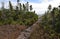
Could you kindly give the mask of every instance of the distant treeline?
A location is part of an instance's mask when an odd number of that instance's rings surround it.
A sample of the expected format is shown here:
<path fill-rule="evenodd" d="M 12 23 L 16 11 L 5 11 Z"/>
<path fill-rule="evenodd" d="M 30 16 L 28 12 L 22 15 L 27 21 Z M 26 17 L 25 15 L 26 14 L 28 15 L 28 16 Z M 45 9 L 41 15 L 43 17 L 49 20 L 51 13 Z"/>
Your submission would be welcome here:
<path fill-rule="evenodd" d="M 34 11 L 32 11 L 32 5 L 29 6 L 29 2 L 27 2 L 25 6 L 25 4 L 22 5 L 21 3 L 17 2 L 19 4 L 15 7 L 17 8 L 13 8 L 11 1 L 9 1 L 9 9 L 4 8 L 4 2 L 2 2 L 2 7 L 0 11 L 0 25 L 12 24 L 16 24 L 25 25 L 29 26 L 36 22 L 38 19 L 38 15 L 34 13 L 36 12 Z"/>
<path fill-rule="evenodd" d="M 48 6 L 48 11 L 46 12 L 45 13 L 42 17 L 42 22 L 41 22 L 45 29 L 51 32 L 51 31 L 54 32 L 60 33 L 60 4 L 58 7 L 54 7 L 53 10 L 51 5 Z"/>

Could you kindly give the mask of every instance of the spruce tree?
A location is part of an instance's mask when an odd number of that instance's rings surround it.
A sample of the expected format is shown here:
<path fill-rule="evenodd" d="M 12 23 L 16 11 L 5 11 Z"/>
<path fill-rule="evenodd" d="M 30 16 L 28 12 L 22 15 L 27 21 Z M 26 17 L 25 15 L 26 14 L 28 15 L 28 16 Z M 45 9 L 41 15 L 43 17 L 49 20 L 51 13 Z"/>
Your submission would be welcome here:
<path fill-rule="evenodd" d="M 2 10 L 4 10 L 4 2 L 2 2 Z"/>
<path fill-rule="evenodd" d="M 22 11 L 22 6 L 20 2 L 20 11 Z"/>
<path fill-rule="evenodd" d="M 26 7 L 27 11 L 29 11 L 29 2 L 27 2 Z"/>
<path fill-rule="evenodd" d="M 52 21 L 53 29 L 55 26 L 55 12 L 56 8 L 53 8 L 52 13 L 51 11 Z"/>
<path fill-rule="evenodd" d="M 17 0 L 18 3 L 20 0 Z"/>
<path fill-rule="evenodd" d="M 23 9 L 25 12 L 26 8 L 25 5 L 23 3 Z"/>
<path fill-rule="evenodd" d="M 50 5 L 48 6 L 49 14 L 51 11 L 52 6 Z"/>
<path fill-rule="evenodd" d="M 31 4 L 30 7 L 30 11 L 33 9 Z"/>
<path fill-rule="evenodd" d="M 10 0 L 9 3 L 9 7 L 12 12 L 13 9 L 13 7 Z"/>
<path fill-rule="evenodd" d="M 59 8 L 59 14 L 60 12 L 60 5 L 58 6 Z"/>

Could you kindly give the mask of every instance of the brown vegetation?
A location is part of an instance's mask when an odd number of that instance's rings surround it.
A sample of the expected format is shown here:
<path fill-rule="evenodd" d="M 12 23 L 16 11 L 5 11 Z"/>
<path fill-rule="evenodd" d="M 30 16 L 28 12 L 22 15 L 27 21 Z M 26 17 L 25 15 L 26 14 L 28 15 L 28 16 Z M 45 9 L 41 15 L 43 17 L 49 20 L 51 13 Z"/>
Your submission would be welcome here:
<path fill-rule="evenodd" d="M 53 32 L 53 33 L 49 31 L 44 29 L 44 27 L 39 24 L 35 25 L 37 26 L 29 38 L 30 39 L 60 39 L 60 35 L 55 32 Z"/>
<path fill-rule="evenodd" d="M 20 35 L 20 31 L 21 32 L 28 27 L 24 26 L 25 25 L 2 25 L 4 26 L 0 26 L 0 39 L 15 39 Z"/>

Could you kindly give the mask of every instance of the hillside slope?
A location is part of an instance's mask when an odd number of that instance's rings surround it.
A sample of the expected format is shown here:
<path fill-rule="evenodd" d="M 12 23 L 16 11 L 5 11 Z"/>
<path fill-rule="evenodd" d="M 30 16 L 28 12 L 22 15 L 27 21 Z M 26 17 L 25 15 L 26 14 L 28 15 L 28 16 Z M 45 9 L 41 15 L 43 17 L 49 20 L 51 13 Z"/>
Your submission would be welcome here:
<path fill-rule="evenodd" d="M 4 26 L 0 26 L 0 39 L 16 39 L 20 33 L 22 31 L 27 28 L 26 26 L 22 25 L 2 25 Z"/>
<path fill-rule="evenodd" d="M 44 28 L 40 26 L 41 27 L 36 28 L 33 32 L 29 38 L 30 39 L 60 39 L 60 36 L 58 34 L 54 33 L 55 34 L 49 33 L 49 31 L 44 30 Z"/>

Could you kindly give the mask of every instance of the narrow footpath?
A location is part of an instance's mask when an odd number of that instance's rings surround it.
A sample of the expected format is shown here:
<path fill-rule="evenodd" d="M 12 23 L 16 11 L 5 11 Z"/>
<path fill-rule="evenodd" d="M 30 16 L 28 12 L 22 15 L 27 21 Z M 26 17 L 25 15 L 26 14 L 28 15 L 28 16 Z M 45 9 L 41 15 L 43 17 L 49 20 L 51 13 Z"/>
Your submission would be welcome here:
<path fill-rule="evenodd" d="M 37 25 L 40 21 L 40 19 L 30 27 L 26 29 L 22 32 L 20 33 L 22 34 L 18 35 L 20 36 L 15 39 L 28 39 L 33 31 L 38 27 Z"/>

